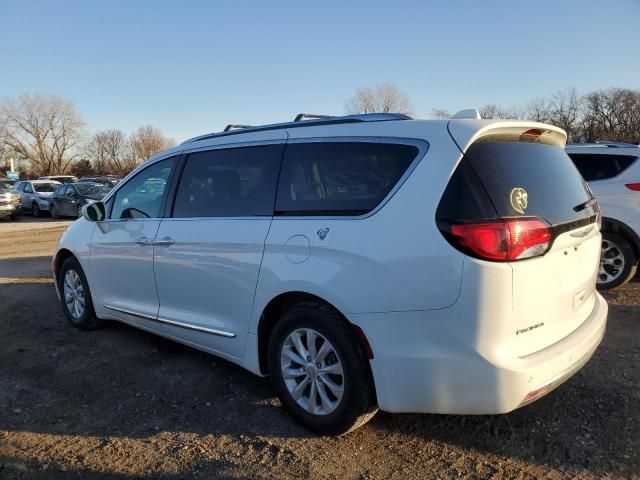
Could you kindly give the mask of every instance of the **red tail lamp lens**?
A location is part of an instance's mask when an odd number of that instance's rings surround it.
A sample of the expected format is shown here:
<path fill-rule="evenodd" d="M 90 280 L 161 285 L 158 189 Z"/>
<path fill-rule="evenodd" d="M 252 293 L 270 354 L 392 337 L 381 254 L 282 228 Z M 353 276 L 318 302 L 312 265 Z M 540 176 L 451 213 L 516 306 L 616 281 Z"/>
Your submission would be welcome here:
<path fill-rule="evenodd" d="M 543 255 L 548 250 L 552 237 L 551 231 L 546 223 L 539 219 L 511 219 L 501 221 L 482 223 L 456 224 L 451 225 L 450 229 L 453 239 L 462 249 L 470 251 L 479 258 L 488 260 L 509 261 L 523 259 Z"/>
<path fill-rule="evenodd" d="M 625 187 L 631 190 L 636 191 L 640 191 L 640 183 L 628 183 L 630 184 L 625 184 Z"/>

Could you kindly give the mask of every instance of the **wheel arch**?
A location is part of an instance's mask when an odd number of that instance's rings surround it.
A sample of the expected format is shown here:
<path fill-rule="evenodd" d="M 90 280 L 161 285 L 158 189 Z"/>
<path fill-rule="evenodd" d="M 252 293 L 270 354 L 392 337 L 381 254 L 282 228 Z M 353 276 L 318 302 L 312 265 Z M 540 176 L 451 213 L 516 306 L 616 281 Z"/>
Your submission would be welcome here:
<path fill-rule="evenodd" d="M 295 305 L 311 302 L 322 303 L 337 312 L 340 316 L 353 330 L 368 358 L 373 358 L 373 353 L 370 345 L 362 329 L 350 322 L 344 314 L 330 302 L 316 295 L 302 291 L 288 291 L 280 294 L 270 300 L 264 308 L 260 317 L 257 330 L 258 340 L 258 357 L 260 374 L 269 375 L 267 355 L 269 338 L 272 331 L 278 320 L 285 311 Z"/>
<path fill-rule="evenodd" d="M 636 259 L 640 258 L 640 236 L 630 227 L 621 221 L 608 217 L 603 217 L 601 230 L 617 234 L 622 236 L 629 241 L 629 243 L 634 252 Z"/>

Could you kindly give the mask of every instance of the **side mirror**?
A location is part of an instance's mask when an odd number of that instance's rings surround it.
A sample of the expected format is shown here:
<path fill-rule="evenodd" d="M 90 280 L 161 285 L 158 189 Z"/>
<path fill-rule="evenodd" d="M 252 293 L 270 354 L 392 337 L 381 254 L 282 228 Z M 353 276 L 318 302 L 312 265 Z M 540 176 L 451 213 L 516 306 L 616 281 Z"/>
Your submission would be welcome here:
<path fill-rule="evenodd" d="M 95 202 L 84 206 L 82 212 L 85 219 L 91 222 L 100 222 L 105 220 L 106 214 L 105 206 L 103 202 Z"/>

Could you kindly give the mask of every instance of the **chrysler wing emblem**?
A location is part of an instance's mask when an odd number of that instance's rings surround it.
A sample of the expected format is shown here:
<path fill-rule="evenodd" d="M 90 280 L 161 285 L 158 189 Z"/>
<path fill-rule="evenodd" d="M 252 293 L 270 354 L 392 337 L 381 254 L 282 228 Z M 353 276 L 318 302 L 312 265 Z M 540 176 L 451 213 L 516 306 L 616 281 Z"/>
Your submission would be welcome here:
<path fill-rule="evenodd" d="M 528 194 L 525 189 L 520 187 L 516 187 L 511 190 L 510 197 L 510 202 L 513 209 L 523 215 L 528 205 Z"/>

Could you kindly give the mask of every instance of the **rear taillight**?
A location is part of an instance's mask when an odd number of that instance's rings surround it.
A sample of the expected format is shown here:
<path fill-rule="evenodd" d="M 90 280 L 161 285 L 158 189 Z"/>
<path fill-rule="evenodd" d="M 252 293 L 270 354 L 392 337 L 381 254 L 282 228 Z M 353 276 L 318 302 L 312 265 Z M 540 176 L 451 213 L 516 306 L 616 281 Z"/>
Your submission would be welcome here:
<path fill-rule="evenodd" d="M 640 183 L 627 183 L 629 184 L 625 184 L 625 187 L 633 191 L 640 191 Z"/>
<path fill-rule="evenodd" d="M 549 248 L 552 238 L 552 234 L 548 224 L 539 219 L 505 219 L 505 220 L 477 223 L 457 223 L 449 224 L 445 230 L 445 234 L 452 244 L 466 253 L 481 259 L 497 261 L 511 261 L 529 258 L 545 254 Z"/>

